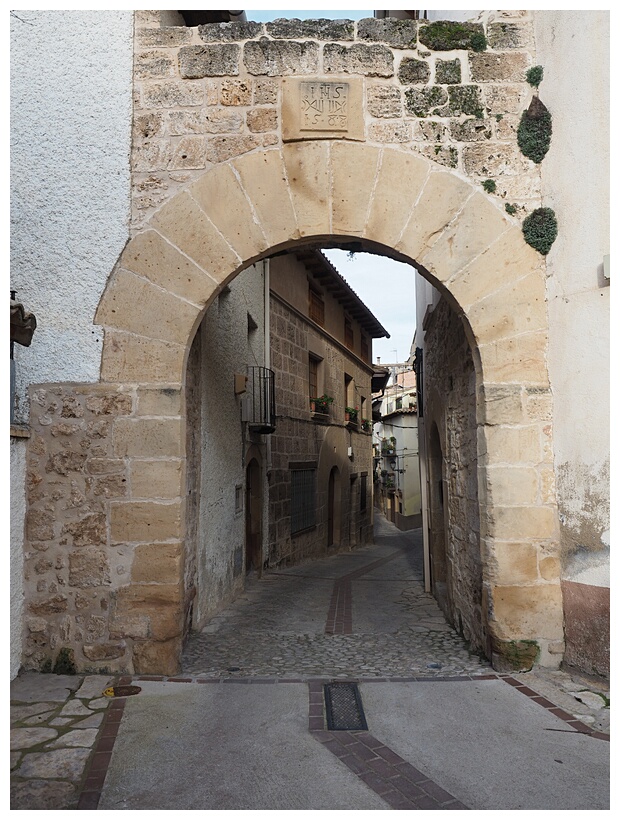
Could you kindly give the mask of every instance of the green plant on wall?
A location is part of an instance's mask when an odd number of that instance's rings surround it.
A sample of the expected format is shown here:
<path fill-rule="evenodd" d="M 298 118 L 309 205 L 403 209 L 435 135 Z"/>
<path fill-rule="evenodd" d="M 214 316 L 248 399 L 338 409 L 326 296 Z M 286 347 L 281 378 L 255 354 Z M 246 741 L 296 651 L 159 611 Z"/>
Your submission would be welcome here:
<path fill-rule="evenodd" d="M 538 66 L 534 66 L 529 69 L 526 74 L 526 79 L 529 84 L 534 87 L 538 88 L 543 78 L 543 67 L 539 65 Z"/>
<path fill-rule="evenodd" d="M 540 163 L 545 156 L 550 146 L 552 131 L 552 121 L 551 114 L 539 98 L 534 96 L 529 107 L 522 115 L 517 132 L 517 142 L 523 154 L 536 163 Z"/>
<path fill-rule="evenodd" d="M 557 220 L 554 211 L 549 208 L 537 208 L 523 221 L 522 230 L 526 242 L 541 253 L 543 255 L 547 255 L 557 236 L 558 230 Z"/>
<path fill-rule="evenodd" d="M 419 41 L 432 50 L 441 51 L 460 49 L 467 49 L 479 52 L 485 51 L 487 43 L 481 24 L 463 23 L 448 21 L 435 21 L 420 28 Z"/>

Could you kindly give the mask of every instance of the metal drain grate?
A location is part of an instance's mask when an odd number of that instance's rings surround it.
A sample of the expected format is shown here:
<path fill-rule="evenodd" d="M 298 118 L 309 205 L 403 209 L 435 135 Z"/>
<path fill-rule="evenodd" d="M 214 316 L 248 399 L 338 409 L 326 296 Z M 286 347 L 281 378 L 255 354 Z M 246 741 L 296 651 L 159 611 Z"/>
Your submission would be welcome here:
<path fill-rule="evenodd" d="M 356 684 L 348 683 L 332 683 L 324 685 L 324 696 L 326 708 L 327 724 L 328 730 L 368 730 L 360 693 Z"/>

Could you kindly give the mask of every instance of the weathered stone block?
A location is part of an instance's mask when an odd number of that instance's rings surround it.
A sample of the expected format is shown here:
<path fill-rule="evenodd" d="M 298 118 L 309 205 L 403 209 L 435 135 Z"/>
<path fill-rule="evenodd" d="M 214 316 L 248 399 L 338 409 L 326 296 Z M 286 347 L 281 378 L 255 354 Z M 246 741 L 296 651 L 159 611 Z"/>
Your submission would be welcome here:
<path fill-rule="evenodd" d="M 148 544 L 136 546 L 131 572 L 132 581 L 138 583 L 178 584 L 181 576 L 183 556 L 181 543 L 173 544 Z"/>
<path fill-rule="evenodd" d="M 405 94 L 405 105 L 406 111 L 418 117 L 423 118 L 432 114 L 443 116 L 444 107 L 448 100 L 448 94 L 446 89 L 435 86 L 430 88 L 418 89 L 406 89 Z"/>
<path fill-rule="evenodd" d="M 192 259 L 218 282 L 238 267 L 240 260 L 188 193 L 183 191 L 170 203 L 160 210 L 153 220 L 153 225 L 158 229 L 175 245 Z M 180 326 L 178 338 L 182 338 L 185 346 L 193 321 L 183 328 L 179 319 L 185 312 L 181 311 L 169 318 Z M 179 379 L 172 379 L 169 381 L 182 381 Z"/>
<path fill-rule="evenodd" d="M 26 521 L 26 535 L 29 540 L 34 541 L 48 541 L 54 539 L 54 527 L 55 517 L 53 513 L 43 510 L 31 509 L 27 510 Z"/>
<path fill-rule="evenodd" d="M 304 74 L 313 74 L 318 72 L 318 44 L 314 42 L 299 42 L 283 40 L 269 40 L 265 38 L 258 41 L 252 41 L 245 43 L 243 50 L 243 61 L 248 72 L 253 75 L 282 76 Z"/>
<path fill-rule="evenodd" d="M 522 390 L 519 385 L 499 385 L 485 384 L 480 388 L 479 416 L 482 422 L 487 425 L 506 424 L 520 424 L 524 422 Z"/>
<path fill-rule="evenodd" d="M 430 65 L 425 61 L 412 58 L 403 58 L 398 70 L 398 78 L 401 84 L 411 85 L 412 84 L 423 84 L 427 83 L 430 77 Z"/>
<path fill-rule="evenodd" d="M 88 410 L 96 415 L 110 415 L 114 416 L 129 415 L 132 411 L 133 402 L 132 396 L 127 394 L 110 392 L 102 395 L 89 396 L 86 400 L 86 406 Z"/>
<path fill-rule="evenodd" d="M 283 159 L 280 151 L 268 151 L 260 155 L 249 155 L 235 160 L 233 164 L 239 174 L 243 186 L 253 204 L 262 228 L 270 246 L 288 241 L 299 236 L 295 214 L 292 207 Z"/>
<path fill-rule="evenodd" d="M 131 492 L 133 498 L 161 499 L 169 499 L 181 497 L 182 481 L 181 461 L 143 461 L 133 459 L 130 465 Z"/>
<path fill-rule="evenodd" d="M 538 472 L 534 467 L 496 466 L 488 466 L 486 470 L 487 496 L 487 503 L 502 506 L 530 504 L 535 505 L 538 501 Z"/>
<path fill-rule="evenodd" d="M 165 642 L 147 641 L 139 641 L 134 644 L 133 653 L 133 666 L 136 674 L 157 674 L 169 676 L 177 674 L 180 670 L 181 647 L 181 638 L 174 638 Z"/>
<path fill-rule="evenodd" d="M 174 26 L 169 27 L 153 28 L 138 28 L 136 32 L 137 45 L 147 48 L 168 47 L 176 48 L 183 45 L 191 41 L 191 29 Z"/>
<path fill-rule="evenodd" d="M 547 584 L 516 586 L 498 586 L 493 588 L 493 608 L 494 630 L 497 637 L 503 640 L 509 640 L 518 636 L 524 639 L 544 638 L 554 640 L 563 638 L 562 599 L 560 584 Z"/>
<path fill-rule="evenodd" d="M 516 146 L 483 144 L 467 146 L 463 150 L 463 160 L 465 173 L 483 178 L 496 178 L 505 175 L 511 176 L 527 173 L 531 163 L 524 157 Z"/>
<path fill-rule="evenodd" d="M 490 509 L 490 516 L 487 522 L 487 535 L 499 540 L 506 540 L 510 539 L 521 540 L 534 539 L 538 540 L 553 539 L 557 534 L 557 512 L 554 507 L 536 506 L 522 506 L 500 507 L 496 505 Z"/>
<path fill-rule="evenodd" d="M 223 76 L 235 76 L 239 74 L 239 66 L 240 46 L 235 44 L 220 45 L 190 46 L 182 47 L 179 52 L 179 69 L 181 77 L 185 79 L 198 79 L 206 77 Z"/>
<path fill-rule="evenodd" d="M 119 419 L 115 425 L 113 437 L 115 455 L 120 458 L 169 457 L 179 457 L 181 453 L 181 420 L 177 418 L 152 419 L 148 418 L 140 419 Z"/>
<path fill-rule="evenodd" d="M 299 215 L 303 215 L 304 221 L 299 227 L 300 235 L 328 234 L 330 230 L 329 217 L 329 144 L 319 142 L 295 142 L 284 145 L 282 153 L 284 160 L 290 193 L 295 211 Z"/>
<path fill-rule="evenodd" d="M 181 526 L 180 519 L 181 506 L 179 502 L 171 503 L 162 503 L 141 501 L 139 502 L 110 502 L 110 535 L 112 543 L 135 542 L 151 542 L 155 540 L 165 540 L 179 538 Z"/>
<path fill-rule="evenodd" d="M 487 37 L 491 48 L 497 50 L 503 50 L 523 48 L 530 48 L 533 44 L 533 33 L 531 24 L 527 23 L 502 21 L 490 23 L 487 27 Z"/>
<path fill-rule="evenodd" d="M 372 45 L 356 44 L 350 47 L 342 46 L 338 44 L 329 43 L 325 45 L 323 54 L 324 70 L 326 74 L 335 73 L 360 74 L 366 76 L 390 77 L 394 75 L 393 55 L 389 48 L 381 45 Z"/>
<path fill-rule="evenodd" d="M 278 90 L 279 86 L 277 81 L 265 79 L 258 79 L 255 81 L 254 94 L 254 104 L 258 105 L 271 104 L 277 104 L 278 100 Z"/>
<path fill-rule="evenodd" d="M 451 116 L 467 115 L 483 118 L 483 106 L 480 87 L 473 85 L 456 85 L 448 87 L 449 103 L 447 110 L 447 114 Z"/>
<path fill-rule="evenodd" d="M 327 80 L 322 79 L 300 80 L 296 78 L 285 78 L 282 82 L 282 137 L 284 141 L 304 139 L 334 139 L 339 137 L 355 140 L 364 140 L 363 93 L 363 82 L 359 77 L 341 80 Z M 324 104 L 325 99 L 333 109 Z"/>
<path fill-rule="evenodd" d="M 181 413 L 181 392 L 179 387 L 175 386 L 167 387 L 139 387 L 137 396 L 138 400 L 137 407 L 137 411 L 138 415 L 157 416 L 179 416 Z"/>
<path fill-rule="evenodd" d="M 368 134 L 371 141 L 386 143 L 406 143 L 412 141 L 412 123 L 400 121 L 392 123 L 384 122 L 370 123 Z"/>
<path fill-rule="evenodd" d="M 450 134 L 453 139 L 457 141 L 468 142 L 481 142 L 489 140 L 493 137 L 493 131 L 489 120 L 473 119 L 462 121 L 452 121 L 450 124 Z"/>
<path fill-rule="evenodd" d="M 134 63 L 134 74 L 137 79 L 153 79 L 171 77 L 176 77 L 176 65 L 170 53 L 154 51 L 136 52 Z"/>
<path fill-rule="evenodd" d="M 505 54 L 495 54 L 487 52 L 482 54 L 469 54 L 471 78 L 475 82 L 503 81 L 512 82 L 524 82 L 526 72 L 529 66 L 529 60 L 527 54 L 523 53 Z"/>
<path fill-rule="evenodd" d="M 401 20 L 394 18 L 377 19 L 373 18 L 366 18 L 358 21 L 357 32 L 359 40 L 381 42 L 398 49 L 410 49 L 415 47 L 417 40 L 417 22 L 413 20 Z"/>
<path fill-rule="evenodd" d="M 102 379 L 113 382 L 130 383 L 135 382 L 168 383 L 182 380 L 186 346 L 157 341 L 121 332 L 106 330 L 104 344 L 102 362 Z M 188 327 L 188 339 L 190 330 Z"/>
<path fill-rule="evenodd" d="M 225 106 L 231 106 L 250 105 L 252 98 L 252 85 L 251 81 L 233 80 L 222 81 L 220 92 L 220 103 Z"/>
<path fill-rule="evenodd" d="M 520 115 L 525 107 L 528 93 L 526 88 L 522 83 L 518 85 L 492 85 L 484 87 L 484 94 L 486 102 L 486 106 L 490 109 L 491 115 L 511 114 Z"/>
<path fill-rule="evenodd" d="M 417 130 L 422 139 L 437 143 L 442 143 L 446 142 L 448 135 L 448 127 L 442 122 L 430 120 L 419 120 L 417 123 Z"/>
<path fill-rule="evenodd" d="M 480 24 L 474 23 L 446 21 L 439 20 L 420 25 L 418 33 L 419 39 L 422 44 L 435 51 L 450 51 L 460 49 L 468 49 L 481 47 L 484 36 L 484 27 Z"/>
<path fill-rule="evenodd" d="M 154 286 L 151 282 L 133 273 L 120 268 L 114 274 L 114 287 L 109 287 L 98 307 L 96 321 L 102 325 L 130 331 L 152 338 L 184 344 L 187 340 L 188 328 L 192 326 L 199 309 L 174 295 Z M 159 217 L 163 221 L 164 217 L 160 211 Z"/>
<path fill-rule="evenodd" d="M 365 231 L 367 214 L 375 179 L 379 158 L 379 149 L 366 145 L 334 144 L 332 148 L 331 164 L 332 168 L 332 232 L 353 235 L 363 235 Z M 361 167 L 365 169 L 363 174 L 358 173 Z"/>
<path fill-rule="evenodd" d="M 146 108 L 169 108 L 201 105 L 204 100 L 204 88 L 201 82 L 170 81 L 169 82 L 151 83 L 142 87 L 141 92 L 142 105 Z"/>
<path fill-rule="evenodd" d="M 543 275 L 536 271 L 514 283 L 500 288 L 471 307 L 469 313 L 470 322 L 477 338 L 482 344 L 523 333 L 544 330 L 547 324 L 546 286 Z"/>
<path fill-rule="evenodd" d="M 278 116 L 276 109 L 272 108 L 257 108 L 247 112 L 246 119 L 248 130 L 252 132 L 263 132 L 277 130 Z"/>
<path fill-rule="evenodd" d="M 82 645 L 82 651 L 86 658 L 94 662 L 98 662 L 120 658 L 125 655 L 127 648 L 125 641 L 120 641 L 89 645 Z"/>
<path fill-rule="evenodd" d="M 51 597 L 45 600 L 39 601 L 31 601 L 28 605 L 28 610 L 32 613 L 39 616 L 47 616 L 65 612 L 68 608 L 68 600 L 66 595 L 59 594 Z"/>
<path fill-rule="evenodd" d="M 134 237 L 124 251 L 121 261 L 123 267 L 145 277 L 155 284 L 187 300 L 199 305 L 204 305 L 217 288 L 217 282 L 161 236 L 152 229 Z"/>
<path fill-rule="evenodd" d="M 391 118 L 402 117 L 403 111 L 401 92 L 397 87 L 384 85 L 376 85 L 368 87 L 367 96 L 368 111 L 373 117 L 382 118 Z"/>
<path fill-rule="evenodd" d="M 530 671 L 540 655 L 540 647 L 537 641 L 524 640 L 520 641 L 509 640 L 503 641 L 493 636 L 492 643 L 492 651 L 491 655 L 493 668 L 498 672 Z"/>
<path fill-rule="evenodd" d="M 251 39 L 262 34 L 263 26 L 261 23 L 250 21 L 232 21 L 220 23 L 211 23 L 198 26 L 198 32 L 200 39 L 206 42 L 230 42 Z"/>
<path fill-rule="evenodd" d="M 516 383 L 529 382 L 540 386 L 548 384 L 548 374 L 546 362 L 546 356 L 548 345 L 548 338 L 546 332 L 524 334 L 516 338 L 503 339 L 489 344 L 484 344 L 479 347 L 483 368 L 490 381 L 497 382 L 512 382 Z"/>
<path fill-rule="evenodd" d="M 120 475 L 113 475 L 97 479 L 93 482 L 92 489 L 93 496 L 96 498 L 114 498 L 123 497 L 128 494 L 128 484 L 126 478 Z"/>
<path fill-rule="evenodd" d="M 99 512 L 94 513 L 90 513 L 78 520 L 64 524 L 62 528 L 62 535 L 69 535 L 73 536 L 73 545 L 76 547 L 82 547 L 106 543 L 106 517 L 105 513 Z"/>
<path fill-rule="evenodd" d="M 55 472 L 61 475 L 65 476 L 72 472 L 82 472 L 87 456 L 84 452 L 67 451 L 51 454 L 46 464 L 46 472 Z"/>
<path fill-rule="evenodd" d="M 487 464 L 538 465 L 541 460 L 542 453 L 539 428 L 535 425 L 520 427 L 486 426 L 478 431 L 479 441 L 479 454 L 486 454 Z"/>
<path fill-rule="evenodd" d="M 243 154 L 254 149 L 260 145 L 257 137 L 253 135 L 248 136 L 242 135 L 233 135 L 210 138 L 208 142 L 207 153 L 206 155 L 208 160 L 213 163 L 217 163 L 224 162 L 229 159 Z"/>
<path fill-rule="evenodd" d="M 97 587 L 110 584 L 109 563 L 105 552 L 91 547 L 87 547 L 75 552 L 69 553 L 69 586 L 84 588 Z"/>
<path fill-rule="evenodd" d="M 280 38 L 284 40 L 307 38 L 322 40 L 350 41 L 354 39 L 354 22 L 350 20 L 335 20 L 322 18 L 301 20 L 297 19 L 285 19 L 281 18 L 267 23 L 265 27 L 268 35 L 276 39 Z"/>
<path fill-rule="evenodd" d="M 457 58 L 452 60 L 443 60 L 437 59 L 435 63 L 435 82 L 439 84 L 444 84 L 449 85 L 461 83 L 461 60 Z"/>

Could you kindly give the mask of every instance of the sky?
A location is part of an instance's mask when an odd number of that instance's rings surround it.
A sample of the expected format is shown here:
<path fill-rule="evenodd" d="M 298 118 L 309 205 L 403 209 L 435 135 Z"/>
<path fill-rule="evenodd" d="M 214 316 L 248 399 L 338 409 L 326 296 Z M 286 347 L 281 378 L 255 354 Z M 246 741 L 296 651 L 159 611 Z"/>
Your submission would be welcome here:
<path fill-rule="evenodd" d="M 278 10 L 266 10 L 246 9 L 246 13 L 247 19 L 256 22 L 267 22 L 278 18 L 321 19 L 350 19 L 354 20 L 366 18 L 373 16 L 373 11 L 369 10 L 363 11 L 349 9 L 347 10 L 319 10 L 315 9 L 311 10 L 291 9 L 290 1 L 285 8 Z"/>
<path fill-rule="evenodd" d="M 351 259 L 346 251 L 334 249 L 323 251 L 342 276 L 384 327 L 390 334 L 390 339 L 373 339 L 373 362 L 377 362 L 377 356 L 381 357 L 381 363 L 392 363 L 406 360 L 409 355 L 415 329 L 415 284 L 413 267 L 381 256 L 365 253 L 357 253 Z"/>

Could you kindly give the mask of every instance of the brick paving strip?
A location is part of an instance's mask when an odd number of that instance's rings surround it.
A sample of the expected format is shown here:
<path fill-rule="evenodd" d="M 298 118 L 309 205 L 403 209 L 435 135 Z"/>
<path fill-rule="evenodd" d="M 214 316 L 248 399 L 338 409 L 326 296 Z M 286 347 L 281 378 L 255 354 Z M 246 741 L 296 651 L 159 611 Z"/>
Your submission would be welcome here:
<path fill-rule="evenodd" d="M 331 678 L 312 679 L 294 678 L 204 678 L 149 676 L 127 677 L 119 678 L 116 684 L 120 686 L 137 684 L 141 681 L 210 684 L 270 684 L 307 683 L 309 691 L 309 731 L 316 739 L 394 809 L 427 810 L 467 810 L 467 807 L 367 731 L 329 731 L 325 729 L 323 685 L 332 682 Z M 127 698 L 115 698 L 109 706 L 88 766 L 77 806 L 78 810 L 97 810 Z M 338 683 L 348 682 L 360 684 L 394 682 L 442 682 L 502 680 L 571 726 L 572 730 L 608 742 L 610 735 L 594 730 L 511 676 L 496 674 L 473 676 L 433 677 L 391 677 L 348 680 L 338 679 Z"/>
<path fill-rule="evenodd" d="M 325 634 L 352 634 L 352 596 L 351 581 L 364 575 L 402 555 L 401 551 L 393 553 L 385 558 L 379 559 L 358 569 L 344 575 L 335 581 L 326 621 Z"/>

